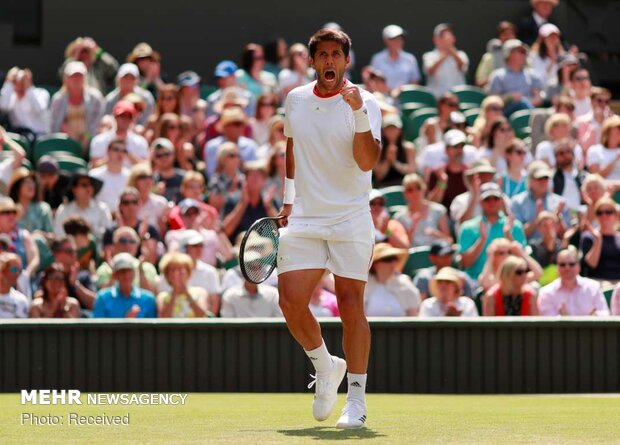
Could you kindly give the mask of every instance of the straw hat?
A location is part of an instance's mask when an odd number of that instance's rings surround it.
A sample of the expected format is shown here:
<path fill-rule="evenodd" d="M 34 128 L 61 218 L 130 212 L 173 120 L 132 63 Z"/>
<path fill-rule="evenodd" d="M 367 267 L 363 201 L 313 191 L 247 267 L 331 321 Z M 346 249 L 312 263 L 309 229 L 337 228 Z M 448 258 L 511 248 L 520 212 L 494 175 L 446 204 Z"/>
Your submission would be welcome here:
<path fill-rule="evenodd" d="M 429 286 L 430 293 L 434 296 L 438 295 L 438 281 L 450 281 L 456 284 L 458 289 L 458 293 L 460 297 L 462 289 L 463 283 L 458 270 L 451 267 L 443 267 L 431 280 Z"/>
<path fill-rule="evenodd" d="M 213 105 L 213 109 L 217 114 L 221 114 L 228 105 L 235 105 L 245 109 L 248 104 L 248 100 L 240 95 L 239 87 L 228 87 L 222 91 L 222 94 L 219 100 Z"/>
<path fill-rule="evenodd" d="M 11 195 L 13 188 L 19 184 L 23 180 L 28 177 L 35 179 L 35 174 L 31 171 L 24 167 L 19 167 L 14 171 L 8 184 L 8 191 L 9 195 Z"/>
<path fill-rule="evenodd" d="M 396 257 L 398 259 L 399 271 L 406 261 L 408 257 L 408 251 L 405 249 L 396 248 L 392 246 L 388 243 L 376 243 L 373 249 L 372 264 L 373 265 L 380 260 L 392 257 Z"/>
<path fill-rule="evenodd" d="M 245 113 L 239 108 L 236 107 L 224 109 L 219 120 L 217 121 L 216 126 L 216 130 L 221 133 L 226 125 L 237 122 L 247 123 L 247 119 Z"/>
<path fill-rule="evenodd" d="M 133 49 L 131 53 L 127 57 L 127 62 L 134 63 L 138 59 L 146 58 L 150 58 L 156 61 L 160 61 L 160 54 L 154 50 L 148 43 L 142 42 L 136 45 Z"/>

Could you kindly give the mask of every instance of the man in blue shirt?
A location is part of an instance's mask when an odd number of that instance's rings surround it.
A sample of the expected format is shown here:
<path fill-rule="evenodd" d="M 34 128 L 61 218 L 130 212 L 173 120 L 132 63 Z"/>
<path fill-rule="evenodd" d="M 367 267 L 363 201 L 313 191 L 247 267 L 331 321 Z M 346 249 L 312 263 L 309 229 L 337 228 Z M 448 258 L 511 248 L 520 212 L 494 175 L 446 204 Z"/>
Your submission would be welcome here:
<path fill-rule="evenodd" d="M 503 204 L 501 188 L 494 181 L 480 185 L 480 203 L 482 210 L 482 214 L 463 223 L 458 238 L 458 243 L 460 247 L 461 258 L 463 269 L 472 279 L 477 280 L 487 259 L 487 247 L 496 238 L 506 238 L 511 241 L 516 241 L 525 247 L 526 239 L 521 222 L 505 215 L 501 210 Z"/>
<path fill-rule="evenodd" d="M 157 318 L 157 309 L 154 295 L 149 291 L 133 286 L 133 282 L 137 265 L 137 259 L 128 253 L 120 253 L 114 256 L 112 263 L 114 277 L 117 281 L 116 285 L 112 287 L 104 289 L 98 292 L 93 311 L 93 318 Z"/>

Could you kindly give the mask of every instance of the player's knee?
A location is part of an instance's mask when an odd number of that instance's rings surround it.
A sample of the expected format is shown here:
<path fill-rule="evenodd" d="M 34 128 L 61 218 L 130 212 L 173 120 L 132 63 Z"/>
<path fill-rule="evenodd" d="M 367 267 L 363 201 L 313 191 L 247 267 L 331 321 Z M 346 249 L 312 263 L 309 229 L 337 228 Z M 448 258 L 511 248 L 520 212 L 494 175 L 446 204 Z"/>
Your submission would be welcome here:
<path fill-rule="evenodd" d="M 365 321 L 363 298 L 361 298 L 356 294 L 346 294 L 339 296 L 338 301 L 340 317 L 344 325 L 345 324 L 356 323 L 361 321 Z"/>
<path fill-rule="evenodd" d="M 297 313 L 299 313 L 300 309 L 304 306 L 302 302 L 297 298 L 295 298 L 289 294 L 281 292 L 279 299 L 279 305 L 284 315 L 288 317 Z"/>

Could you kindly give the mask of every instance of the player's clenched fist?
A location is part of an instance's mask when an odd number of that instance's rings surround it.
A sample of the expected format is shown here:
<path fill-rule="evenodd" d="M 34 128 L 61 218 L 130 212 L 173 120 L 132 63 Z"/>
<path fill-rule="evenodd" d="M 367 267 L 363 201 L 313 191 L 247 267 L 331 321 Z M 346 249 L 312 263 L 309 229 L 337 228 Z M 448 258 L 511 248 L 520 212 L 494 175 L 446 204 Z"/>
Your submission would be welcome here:
<path fill-rule="evenodd" d="M 356 85 L 347 84 L 341 89 L 340 94 L 342 95 L 343 99 L 354 111 L 360 109 L 364 103 L 359 89 Z"/>

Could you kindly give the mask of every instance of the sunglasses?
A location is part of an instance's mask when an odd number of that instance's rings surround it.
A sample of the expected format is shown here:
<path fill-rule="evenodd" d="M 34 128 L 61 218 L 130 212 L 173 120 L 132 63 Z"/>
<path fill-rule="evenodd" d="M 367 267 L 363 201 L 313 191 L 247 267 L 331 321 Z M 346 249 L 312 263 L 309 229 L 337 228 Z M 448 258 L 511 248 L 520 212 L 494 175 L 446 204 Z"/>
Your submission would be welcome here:
<path fill-rule="evenodd" d="M 416 192 L 420 190 L 421 189 L 413 187 L 409 187 L 404 189 L 405 192 Z"/>
<path fill-rule="evenodd" d="M 601 210 L 597 210 L 596 213 L 597 216 L 608 215 L 613 215 L 617 213 L 614 210 L 610 209 L 603 209 Z"/>
<path fill-rule="evenodd" d="M 156 159 L 168 157 L 172 155 L 172 153 L 170 152 L 159 152 L 161 153 L 156 153 L 155 156 Z"/>
<path fill-rule="evenodd" d="M 515 275 L 520 276 L 526 275 L 525 274 L 529 271 L 526 269 L 519 269 L 515 270 Z"/>
<path fill-rule="evenodd" d="M 148 179 L 152 179 L 154 177 L 151 175 L 145 174 L 147 175 L 139 175 L 135 178 L 138 180 Z"/>
<path fill-rule="evenodd" d="M 3 210 L 5 211 L 0 211 L 0 215 L 16 215 L 16 210 Z"/>
<path fill-rule="evenodd" d="M 576 81 L 581 81 L 590 80 L 590 77 L 588 76 L 575 76 L 574 79 Z"/>
<path fill-rule="evenodd" d="M 121 153 L 127 153 L 128 151 L 126 148 L 114 146 L 109 148 L 110 151 Z"/>
<path fill-rule="evenodd" d="M 572 267 L 576 266 L 577 263 L 575 262 L 561 262 L 557 264 L 559 268 L 568 267 Z"/>
<path fill-rule="evenodd" d="M 121 200 L 120 203 L 122 205 L 136 205 L 138 204 L 138 200 Z"/>
<path fill-rule="evenodd" d="M 526 151 L 525 150 L 515 149 L 507 149 L 506 152 L 508 154 L 512 154 L 514 153 L 518 155 L 525 155 L 526 153 Z"/>
<path fill-rule="evenodd" d="M 118 241 L 119 244 L 124 245 L 136 245 L 137 243 L 138 242 L 134 239 L 122 238 L 121 237 Z"/>
<path fill-rule="evenodd" d="M 443 104 L 451 108 L 457 109 L 459 106 L 459 104 L 455 102 L 446 102 Z"/>
<path fill-rule="evenodd" d="M 604 105 L 608 105 L 610 103 L 610 99 L 596 98 L 593 100 L 597 103 Z"/>

